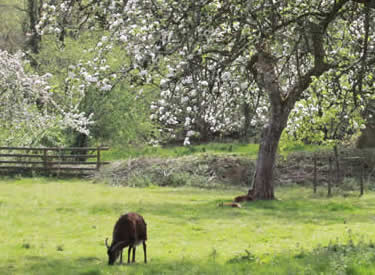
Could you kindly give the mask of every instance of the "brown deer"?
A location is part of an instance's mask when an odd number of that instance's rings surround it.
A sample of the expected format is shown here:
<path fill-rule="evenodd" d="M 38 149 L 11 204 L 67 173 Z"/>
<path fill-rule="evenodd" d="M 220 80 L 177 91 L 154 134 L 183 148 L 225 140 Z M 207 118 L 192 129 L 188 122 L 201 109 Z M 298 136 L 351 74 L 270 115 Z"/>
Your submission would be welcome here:
<path fill-rule="evenodd" d="M 248 191 L 248 194 L 242 196 L 238 196 L 233 200 L 238 203 L 240 202 L 249 201 L 250 201 L 254 200 L 255 196 L 255 191 L 256 190 L 252 189 Z"/>
<path fill-rule="evenodd" d="M 136 246 L 142 243 L 144 252 L 144 262 L 147 263 L 146 247 L 147 233 L 147 225 L 144 220 L 142 216 L 136 213 L 129 213 L 121 216 L 118 220 L 115 225 L 113 232 L 112 242 L 110 246 L 107 244 L 108 237 L 105 242 L 107 248 L 108 260 L 108 264 L 112 266 L 120 255 L 120 264 L 122 264 L 122 253 L 124 248 L 128 246 L 128 265 L 130 262 L 130 257 L 131 251 L 133 251 L 132 262 L 136 262 L 135 261 Z"/>

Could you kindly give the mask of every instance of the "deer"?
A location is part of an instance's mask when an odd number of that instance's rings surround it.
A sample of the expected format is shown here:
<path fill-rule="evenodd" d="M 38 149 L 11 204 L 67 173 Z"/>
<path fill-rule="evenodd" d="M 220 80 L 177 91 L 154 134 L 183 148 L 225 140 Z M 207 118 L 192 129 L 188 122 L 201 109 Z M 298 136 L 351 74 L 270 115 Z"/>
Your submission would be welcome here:
<path fill-rule="evenodd" d="M 113 265 L 120 255 L 120 264 L 122 264 L 122 253 L 124 248 L 128 246 L 128 264 L 130 264 L 130 255 L 132 251 L 132 263 L 136 262 L 135 261 L 136 246 L 142 243 L 144 252 L 144 262 L 147 263 L 146 245 L 147 235 L 147 225 L 142 216 L 136 213 L 128 213 L 121 216 L 117 221 L 114 227 L 111 246 L 108 245 L 108 238 L 106 238 L 105 243 L 107 248 L 108 260 L 108 265 Z"/>
<path fill-rule="evenodd" d="M 255 199 L 255 189 L 252 189 L 248 191 L 248 194 L 240 196 L 237 196 L 234 200 L 234 202 L 238 203 L 240 202 L 251 201 Z"/>

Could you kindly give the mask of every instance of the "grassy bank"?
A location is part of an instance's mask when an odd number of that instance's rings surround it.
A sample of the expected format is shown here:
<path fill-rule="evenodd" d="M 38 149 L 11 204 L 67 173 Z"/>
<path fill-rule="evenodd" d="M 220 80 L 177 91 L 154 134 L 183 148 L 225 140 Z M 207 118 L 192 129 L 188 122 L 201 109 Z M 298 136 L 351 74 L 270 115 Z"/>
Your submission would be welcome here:
<path fill-rule="evenodd" d="M 258 153 L 259 145 L 255 144 L 239 143 L 235 142 L 231 143 L 215 143 L 214 142 L 205 144 L 186 146 L 155 146 L 157 147 L 149 146 L 130 146 L 125 148 L 123 147 L 117 148 L 115 147 L 108 151 L 103 151 L 103 160 L 115 160 L 131 158 L 144 157 L 178 157 L 204 153 L 217 154 L 230 154 L 248 157 L 254 159 L 256 159 Z M 331 149 L 327 146 L 309 145 L 298 143 L 291 143 L 283 146 L 282 153 L 285 156 L 293 152 L 299 152 L 301 151 L 305 152 L 326 151 Z"/>
<path fill-rule="evenodd" d="M 312 195 L 311 190 L 300 187 L 284 187 L 277 190 L 278 201 L 261 201 L 250 203 L 239 209 L 218 207 L 218 202 L 229 200 L 245 190 L 203 190 L 195 188 L 136 188 L 114 187 L 77 180 L 63 181 L 36 179 L 0 180 L 0 241 L 2 245 L 0 252 L 0 274 L 125 274 L 201 274 L 375 274 L 374 258 L 375 250 L 371 240 L 375 240 L 375 193 L 369 193 L 360 199 L 356 196 L 326 198 Z M 111 236 L 113 226 L 120 213 L 135 211 L 141 213 L 148 223 L 149 237 L 148 245 L 149 263 L 144 266 L 141 248 L 137 250 L 137 264 L 108 267 L 104 239 Z"/>
<path fill-rule="evenodd" d="M 189 146 L 168 146 L 164 147 L 158 146 L 155 147 L 151 146 L 144 146 L 134 147 L 130 146 L 126 148 L 111 148 L 111 150 L 103 152 L 103 160 L 114 160 L 131 158 L 142 157 L 159 157 L 163 158 L 172 157 L 179 157 L 203 153 L 220 154 L 232 154 L 248 156 L 248 157 L 255 158 L 257 154 L 258 150 L 258 144 L 225 143 L 224 143 L 209 143 L 205 144 Z"/>

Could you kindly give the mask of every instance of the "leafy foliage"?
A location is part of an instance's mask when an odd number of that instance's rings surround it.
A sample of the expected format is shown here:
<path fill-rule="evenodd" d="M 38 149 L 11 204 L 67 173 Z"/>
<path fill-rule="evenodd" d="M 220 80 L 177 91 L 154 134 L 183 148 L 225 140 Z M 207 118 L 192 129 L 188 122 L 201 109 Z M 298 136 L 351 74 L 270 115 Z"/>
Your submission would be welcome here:
<path fill-rule="evenodd" d="M 131 143 L 141 143 L 149 139 L 154 131 L 154 127 L 149 118 L 150 114 L 149 109 L 150 102 L 153 96 L 150 91 L 152 87 L 145 87 L 140 91 L 131 86 L 128 82 L 117 79 L 115 84 L 106 90 L 96 86 L 87 86 L 73 79 L 78 75 L 84 74 L 89 78 L 94 77 L 85 70 L 82 64 L 91 62 L 95 56 L 90 49 L 99 35 L 93 33 L 88 33 L 80 38 L 68 37 L 65 38 L 63 47 L 52 40 L 47 39 L 42 43 L 42 47 L 40 53 L 36 57 L 39 63 L 39 70 L 53 72 L 54 78 L 53 77 L 54 86 L 59 92 L 59 94 L 72 90 L 76 91 L 76 98 L 61 96 L 59 100 L 66 101 L 72 101 L 76 102 L 79 110 L 91 118 L 94 123 L 89 125 L 90 135 L 92 143 L 125 145 L 126 147 Z M 121 67 L 121 63 L 126 57 L 119 48 L 113 48 L 110 55 L 107 56 L 108 63 L 112 66 L 110 70 L 108 66 L 101 66 L 101 73 L 111 78 L 115 78 L 116 72 Z M 73 139 L 77 131 L 68 131 L 67 134 Z"/>

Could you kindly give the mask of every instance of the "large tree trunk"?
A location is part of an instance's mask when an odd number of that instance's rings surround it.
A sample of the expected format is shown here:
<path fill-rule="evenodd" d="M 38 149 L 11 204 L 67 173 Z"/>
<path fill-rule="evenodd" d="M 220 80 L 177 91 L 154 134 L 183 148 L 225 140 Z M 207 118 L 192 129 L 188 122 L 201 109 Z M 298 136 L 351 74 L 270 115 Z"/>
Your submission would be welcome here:
<path fill-rule="evenodd" d="M 254 196 L 258 199 L 262 199 L 266 200 L 270 199 L 274 199 L 274 195 L 273 180 L 272 181 L 273 173 L 273 168 L 275 163 L 276 153 L 278 147 L 278 143 L 281 135 L 269 126 L 265 126 L 267 127 L 263 131 L 263 135 L 265 135 L 262 140 L 260 145 L 259 150 L 256 168 L 253 186 L 255 192 Z"/>
<path fill-rule="evenodd" d="M 287 94 L 281 89 L 277 74 L 275 72 L 275 58 L 271 55 L 259 48 L 259 54 L 255 57 L 253 61 L 256 65 L 256 71 L 254 74 L 259 86 L 263 88 L 268 95 L 270 103 L 270 116 L 269 123 L 263 128 L 261 140 L 253 183 L 252 189 L 249 190 L 248 196 L 252 199 L 258 199 L 267 200 L 274 199 L 273 176 L 273 169 L 275 162 L 278 145 L 282 132 L 286 126 L 290 111 L 293 107 L 295 102 L 294 98 L 287 98 L 283 95 Z"/>
<path fill-rule="evenodd" d="M 289 110 L 283 110 L 283 113 L 273 114 L 270 120 L 270 123 L 265 126 L 262 133 L 262 138 L 259 149 L 258 156 L 255 173 L 254 177 L 253 188 L 250 192 L 252 192 L 256 199 L 269 200 L 275 198 L 274 194 L 273 181 L 273 170 L 276 160 L 277 151 L 280 138 L 283 130 L 286 126 L 287 120 L 289 114 Z"/>

